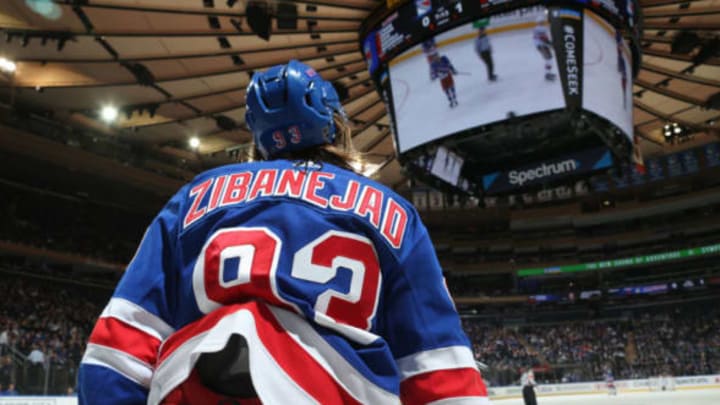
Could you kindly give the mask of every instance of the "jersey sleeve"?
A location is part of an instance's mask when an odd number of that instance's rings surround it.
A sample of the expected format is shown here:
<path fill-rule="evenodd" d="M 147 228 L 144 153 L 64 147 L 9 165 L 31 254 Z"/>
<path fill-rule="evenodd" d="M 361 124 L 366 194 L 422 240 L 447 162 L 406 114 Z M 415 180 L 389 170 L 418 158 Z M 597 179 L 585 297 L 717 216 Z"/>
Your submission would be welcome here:
<path fill-rule="evenodd" d="M 462 328 L 460 320 L 446 286 L 434 248 L 424 226 L 416 219 L 416 237 L 399 257 L 399 266 L 388 278 L 384 324 L 387 329 L 384 334 L 396 358 L 401 377 L 401 398 L 404 403 L 421 404 L 436 403 L 436 401 L 451 400 L 453 404 L 488 404 L 486 388 L 475 363 L 468 339 Z"/>
<path fill-rule="evenodd" d="M 162 341 L 174 331 L 171 325 L 172 301 L 168 299 L 167 285 L 171 284 L 176 267 L 173 262 L 177 219 L 182 194 L 178 193 L 163 209 L 147 229 L 141 243 L 109 302 L 99 317 L 89 338 L 86 350 L 80 365 L 78 380 L 78 397 L 80 405 L 91 404 L 145 404 L 158 349 Z"/>

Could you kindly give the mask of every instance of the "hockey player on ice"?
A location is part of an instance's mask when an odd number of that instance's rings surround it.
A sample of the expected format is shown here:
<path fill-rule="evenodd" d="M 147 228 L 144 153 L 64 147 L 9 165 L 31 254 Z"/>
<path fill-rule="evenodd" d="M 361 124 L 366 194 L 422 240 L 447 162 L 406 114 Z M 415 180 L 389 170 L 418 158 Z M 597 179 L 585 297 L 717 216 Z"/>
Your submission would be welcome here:
<path fill-rule="evenodd" d="M 438 52 L 437 47 L 435 42 L 432 38 L 425 41 L 421 43 L 422 50 L 426 57 L 426 59 L 430 68 L 430 75 L 431 81 L 435 79 L 433 76 L 431 65 L 433 57 L 438 56 Z"/>
<path fill-rule="evenodd" d="M 606 369 L 605 374 L 605 379 L 608 390 L 608 394 L 611 395 L 617 395 L 617 389 L 615 385 L 613 372 L 610 366 L 609 365 Z"/>
<path fill-rule="evenodd" d="M 626 111 L 627 107 L 627 98 L 626 94 L 627 78 L 627 69 L 625 61 L 623 54 L 623 38 L 621 32 L 618 30 L 616 30 L 617 59 L 617 69 L 621 77 L 621 83 L 623 102 L 623 107 Z"/>
<path fill-rule="evenodd" d="M 555 81 L 556 75 L 552 71 L 552 63 L 551 63 L 553 55 L 552 44 L 549 32 L 546 26 L 546 17 L 543 15 L 539 15 L 536 20 L 536 25 L 533 31 L 533 37 L 536 48 L 539 51 L 545 62 L 545 80 L 550 81 Z"/>
<path fill-rule="evenodd" d="M 457 74 L 457 71 L 450 61 L 447 56 L 443 55 L 441 56 L 436 53 L 433 57 L 431 63 L 431 77 L 433 80 L 440 79 L 441 86 L 447 97 L 449 102 L 449 106 L 453 108 L 458 105 L 454 83 L 453 75 Z"/>

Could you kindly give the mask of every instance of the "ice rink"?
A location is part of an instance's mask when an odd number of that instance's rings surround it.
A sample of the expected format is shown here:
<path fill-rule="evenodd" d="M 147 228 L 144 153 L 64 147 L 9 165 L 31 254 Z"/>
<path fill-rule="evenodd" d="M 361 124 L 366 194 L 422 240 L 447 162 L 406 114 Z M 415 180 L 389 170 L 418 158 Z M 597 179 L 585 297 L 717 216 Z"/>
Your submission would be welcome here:
<path fill-rule="evenodd" d="M 460 74 L 454 76 L 459 106 L 451 108 L 438 80 L 431 81 L 426 56 L 421 53 L 390 67 L 390 72 L 400 148 L 405 150 L 439 137 L 479 125 L 506 119 L 511 112 L 517 116 L 566 107 L 560 80 L 550 81 L 545 80 L 544 61 L 534 45 L 532 29 L 522 29 L 490 35 L 497 82 L 488 82 L 486 67 L 475 52 L 472 38 L 438 48 L 439 53 L 448 57 Z M 552 59 L 552 72 L 558 74 L 557 63 Z"/>
<path fill-rule="evenodd" d="M 616 396 L 611 396 L 603 394 L 577 395 L 554 396 L 538 397 L 537 400 L 538 405 L 572 404 L 593 405 L 715 405 L 720 404 L 720 389 L 702 389 L 698 390 L 688 390 L 668 392 L 646 392 L 620 393 Z M 492 400 L 492 404 L 497 405 L 524 405 L 522 398 L 512 399 Z"/>
<path fill-rule="evenodd" d="M 624 46 L 622 56 L 625 60 L 626 72 L 628 79 L 624 92 L 621 83 L 622 76 L 618 70 L 618 51 L 613 32 L 607 31 L 607 26 L 597 21 L 586 13 L 584 28 L 584 52 L 583 107 L 609 120 L 619 127 L 627 134 L 632 134 L 632 88 L 631 71 L 628 48 Z"/>

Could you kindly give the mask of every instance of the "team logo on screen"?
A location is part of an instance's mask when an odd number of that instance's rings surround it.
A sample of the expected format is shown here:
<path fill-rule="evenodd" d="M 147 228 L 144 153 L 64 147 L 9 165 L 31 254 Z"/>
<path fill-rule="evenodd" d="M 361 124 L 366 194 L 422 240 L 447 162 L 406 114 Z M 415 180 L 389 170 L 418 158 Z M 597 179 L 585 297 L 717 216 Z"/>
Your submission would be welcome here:
<path fill-rule="evenodd" d="M 415 4 L 417 12 L 417 16 L 419 17 L 423 16 L 431 11 L 432 11 L 432 1 L 430 0 L 415 0 Z"/>

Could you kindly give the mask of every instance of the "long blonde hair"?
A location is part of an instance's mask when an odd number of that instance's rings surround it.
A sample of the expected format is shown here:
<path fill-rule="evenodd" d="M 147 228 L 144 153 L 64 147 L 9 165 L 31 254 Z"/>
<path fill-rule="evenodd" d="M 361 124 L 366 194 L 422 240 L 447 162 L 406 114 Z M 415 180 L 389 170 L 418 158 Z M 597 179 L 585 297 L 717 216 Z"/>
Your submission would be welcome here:
<path fill-rule="evenodd" d="M 357 151 L 354 146 L 352 140 L 352 129 L 346 119 L 339 114 L 335 114 L 333 118 L 336 131 L 336 136 L 333 144 L 325 144 L 299 151 L 285 153 L 269 159 L 264 159 L 255 145 L 250 148 L 248 154 L 248 161 L 255 161 L 281 159 L 299 160 L 329 163 L 361 174 L 364 171 L 366 163 L 362 152 Z"/>

